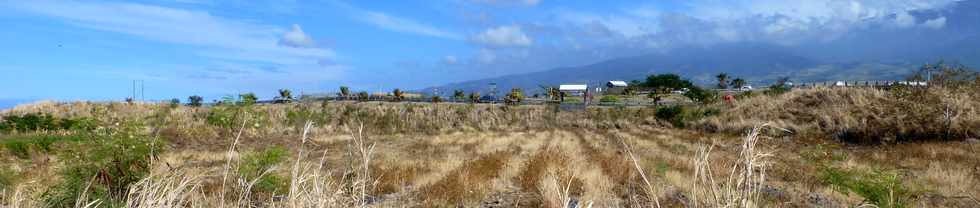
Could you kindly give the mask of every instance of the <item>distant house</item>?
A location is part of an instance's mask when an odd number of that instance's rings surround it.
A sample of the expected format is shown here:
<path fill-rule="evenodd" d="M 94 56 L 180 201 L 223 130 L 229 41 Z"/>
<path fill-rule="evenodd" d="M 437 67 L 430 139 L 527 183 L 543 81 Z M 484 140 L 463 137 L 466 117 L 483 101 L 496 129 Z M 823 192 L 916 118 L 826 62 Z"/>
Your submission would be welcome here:
<path fill-rule="evenodd" d="M 588 85 L 582 84 L 567 84 L 563 85 L 560 85 L 559 88 L 562 103 L 563 102 L 565 101 L 565 97 L 570 96 L 583 97 L 586 101 L 588 98 Z"/>
<path fill-rule="evenodd" d="M 623 94 L 628 86 L 627 82 L 623 81 L 610 81 L 606 83 L 606 87 L 605 92 L 607 94 Z"/>
<path fill-rule="evenodd" d="M 582 84 L 569 84 L 565 85 L 561 85 L 559 86 L 559 90 L 560 92 L 564 92 L 567 94 L 578 94 L 585 93 L 588 89 L 588 85 Z"/>

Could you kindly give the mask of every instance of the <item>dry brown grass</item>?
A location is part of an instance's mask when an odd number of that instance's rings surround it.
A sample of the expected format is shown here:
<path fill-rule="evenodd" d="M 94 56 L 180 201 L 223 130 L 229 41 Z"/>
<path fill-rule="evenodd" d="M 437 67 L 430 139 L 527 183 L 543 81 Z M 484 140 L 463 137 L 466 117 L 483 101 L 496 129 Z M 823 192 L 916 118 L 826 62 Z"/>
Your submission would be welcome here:
<path fill-rule="evenodd" d="M 761 95 L 739 102 L 719 116 L 706 119 L 698 125 L 702 129 L 713 132 L 743 133 L 751 129 L 754 124 L 769 122 L 776 127 L 787 129 L 796 134 L 829 137 L 851 142 L 868 143 L 910 141 L 958 140 L 980 137 L 980 99 L 976 99 L 980 94 L 979 90 L 957 90 L 938 87 L 887 90 L 864 88 L 822 88 L 797 90 L 775 97 Z"/>
<path fill-rule="evenodd" d="M 819 165 L 860 169 L 880 168 L 901 170 L 910 184 L 924 184 L 927 196 L 915 205 L 939 207 L 969 207 L 970 197 L 980 195 L 977 182 L 980 177 L 980 144 L 957 142 L 871 146 L 851 146 L 805 132 L 811 129 L 827 129 L 816 124 L 796 123 L 806 119 L 827 117 L 826 125 L 854 125 L 862 122 L 833 118 L 855 112 L 872 111 L 880 106 L 862 110 L 844 105 L 817 112 L 829 115 L 779 109 L 794 102 L 818 106 L 836 102 L 875 105 L 865 97 L 885 96 L 881 92 L 820 89 L 812 92 L 793 92 L 775 100 L 775 104 L 753 99 L 744 101 L 713 121 L 705 121 L 703 128 L 728 119 L 740 122 L 718 126 L 736 134 L 718 134 L 662 127 L 653 117 L 653 110 L 644 108 L 593 109 L 583 112 L 554 112 L 544 106 L 501 107 L 488 105 L 368 103 L 295 104 L 254 106 L 252 113 L 262 114 L 260 126 L 237 124 L 231 131 L 207 124 L 205 120 L 210 108 L 180 108 L 165 110 L 162 104 L 133 105 L 86 103 L 65 104 L 49 103 L 16 109 L 7 113 L 48 112 L 58 116 L 94 116 L 104 123 L 134 118 L 147 122 L 146 133 L 159 135 L 171 145 L 155 162 L 152 175 L 134 186 L 126 202 L 135 207 L 453 207 L 569 207 L 675 207 L 679 206 L 778 207 L 807 207 L 827 205 L 822 199 L 842 206 L 859 204 L 861 197 L 836 193 L 818 179 Z M 285 174 L 289 180 L 289 192 L 247 197 L 249 181 L 241 181 L 224 167 L 235 167 L 239 150 L 259 150 L 275 145 L 290 148 L 290 159 L 271 174 Z M 4 205 L 31 207 L 46 184 L 29 182 L 53 175 L 23 174 L 14 191 L 4 191 Z M 808 137 L 779 137 L 749 142 L 741 131 L 773 118 L 775 127 L 786 127 Z M 0 149 L 0 158 L 18 163 L 17 167 L 52 168 L 50 162 L 17 160 Z M 311 125 L 288 115 L 305 107 L 319 121 Z M 958 117 L 956 126 L 969 124 L 967 117 Z M 703 144 L 712 144 L 710 154 L 698 149 Z M 761 112 L 750 107 L 754 104 L 774 112 Z M 760 158 L 761 153 L 772 153 L 774 157 Z M 831 109 L 842 111 L 831 116 Z"/>

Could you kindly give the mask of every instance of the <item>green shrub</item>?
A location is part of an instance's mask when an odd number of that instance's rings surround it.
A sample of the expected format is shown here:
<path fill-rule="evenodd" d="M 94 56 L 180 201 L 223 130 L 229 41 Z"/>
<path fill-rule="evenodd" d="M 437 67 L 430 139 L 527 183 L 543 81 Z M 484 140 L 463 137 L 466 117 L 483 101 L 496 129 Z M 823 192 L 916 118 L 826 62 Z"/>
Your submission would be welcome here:
<path fill-rule="evenodd" d="M 831 186 L 833 190 L 845 194 L 854 193 L 864 198 L 867 202 L 883 208 L 895 208 L 908 207 L 910 201 L 916 196 L 915 192 L 903 184 L 897 173 L 879 170 L 872 170 L 867 172 L 863 172 L 840 169 L 832 167 L 824 167 L 820 177 L 823 182 Z"/>
<path fill-rule="evenodd" d="M 675 127 L 681 128 L 686 127 L 687 123 L 691 121 L 695 121 L 707 117 L 718 115 L 720 114 L 720 110 L 706 107 L 695 107 L 673 106 L 664 106 L 657 108 L 655 115 L 658 119 L 670 122 Z"/>
<path fill-rule="evenodd" d="M 55 118 L 49 114 L 39 113 L 29 113 L 24 115 L 16 115 L 4 116 L 0 121 L 0 131 L 7 132 L 12 131 L 23 132 L 44 131 L 67 130 L 74 130 L 89 131 L 93 130 L 98 126 L 98 122 L 93 118 Z"/>
<path fill-rule="evenodd" d="M 676 121 L 682 121 L 680 117 L 682 116 L 683 112 L 683 107 L 681 106 L 666 106 L 662 107 L 659 107 L 655 113 L 655 116 L 659 119 L 671 122 L 675 124 L 675 126 L 677 125 Z"/>
<path fill-rule="evenodd" d="M 99 200 L 108 207 L 120 207 L 122 201 L 127 194 L 129 185 L 143 179 L 149 172 L 151 158 L 158 154 L 162 145 L 156 139 L 134 134 L 130 131 L 120 131 L 112 134 L 95 136 L 94 138 L 71 144 L 66 151 L 61 151 L 62 166 L 59 170 L 60 181 L 42 193 L 42 197 L 45 207 L 72 207 L 76 201 L 81 200 L 86 201 Z M 79 199 L 83 192 L 87 195 L 88 199 Z"/>
<path fill-rule="evenodd" d="M 618 97 L 616 96 L 611 95 L 607 95 L 600 98 L 600 102 L 605 103 L 615 103 L 619 101 Z"/>
<path fill-rule="evenodd" d="M 689 91 L 682 94 L 687 97 L 693 101 L 705 104 L 710 104 L 718 101 L 718 93 L 712 90 L 707 90 L 696 86 L 692 86 Z"/>
<path fill-rule="evenodd" d="M 48 135 L 40 135 L 38 136 L 23 136 L 8 138 L 0 140 L 0 144 L 9 152 L 15 156 L 22 159 L 30 159 L 32 152 L 50 153 L 53 149 L 52 145 L 58 142 L 65 141 L 78 141 L 82 140 L 82 136 L 68 135 L 70 136 Z"/>
<path fill-rule="evenodd" d="M 290 152 L 282 147 L 272 147 L 261 151 L 248 153 L 244 155 L 238 168 L 238 172 L 240 176 L 247 181 L 256 181 L 252 191 L 258 193 L 272 194 L 285 193 L 288 189 L 288 179 L 279 175 L 274 171 L 278 165 L 284 162 Z"/>

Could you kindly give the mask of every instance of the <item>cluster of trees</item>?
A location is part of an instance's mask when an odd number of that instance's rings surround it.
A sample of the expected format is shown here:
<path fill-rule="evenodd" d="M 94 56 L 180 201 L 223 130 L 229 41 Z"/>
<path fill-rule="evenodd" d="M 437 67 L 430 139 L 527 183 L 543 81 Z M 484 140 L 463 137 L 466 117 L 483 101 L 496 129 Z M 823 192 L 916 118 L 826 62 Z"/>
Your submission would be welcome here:
<path fill-rule="evenodd" d="M 716 74 L 717 81 L 718 79 L 718 83 L 717 85 L 719 89 L 728 89 L 729 87 L 730 86 L 736 89 L 737 89 L 741 88 L 747 84 L 746 80 L 739 78 L 731 79 L 731 75 L 730 77 L 727 73 L 721 73 L 717 75 Z"/>

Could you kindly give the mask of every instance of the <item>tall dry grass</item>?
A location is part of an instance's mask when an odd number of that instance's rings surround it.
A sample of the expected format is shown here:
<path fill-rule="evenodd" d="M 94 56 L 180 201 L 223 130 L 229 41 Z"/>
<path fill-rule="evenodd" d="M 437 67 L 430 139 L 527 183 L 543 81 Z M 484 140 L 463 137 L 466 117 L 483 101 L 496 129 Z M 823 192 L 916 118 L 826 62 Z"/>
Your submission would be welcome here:
<path fill-rule="evenodd" d="M 717 180 L 718 175 L 713 172 L 711 155 L 712 147 L 699 147 L 694 167 L 695 167 L 693 188 L 691 194 L 694 207 L 760 207 L 761 192 L 766 180 L 766 170 L 771 165 L 767 159 L 771 154 L 756 149 L 761 132 L 767 125 L 762 125 L 754 128 L 749 134 L 745 136 L 727 178 L 722 181 Z"/>
<path fill-rule="evenodd" d="M 705 119 L 697 124 L 698 128 L 711 132 L 741 133 L 752 129 L 755 124 L 769 122 L 775 127 L 787 129 L 796 134 L 816 135 L 820 137 L 829 137 L 848 142 L 869 143 L 911 141 L 958 140 L 980 137 L 980 98 L 980 88 L 956 88 L 931 87 L 929 88 L 898 88 L 889 90 L 866 88 L 830 88 L 798 89 L 775 97 L 761 95 L 737 102 L 735 105 L 718 116 Z"/>

